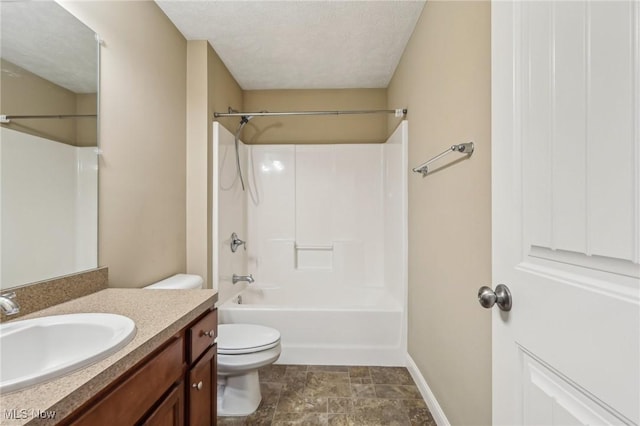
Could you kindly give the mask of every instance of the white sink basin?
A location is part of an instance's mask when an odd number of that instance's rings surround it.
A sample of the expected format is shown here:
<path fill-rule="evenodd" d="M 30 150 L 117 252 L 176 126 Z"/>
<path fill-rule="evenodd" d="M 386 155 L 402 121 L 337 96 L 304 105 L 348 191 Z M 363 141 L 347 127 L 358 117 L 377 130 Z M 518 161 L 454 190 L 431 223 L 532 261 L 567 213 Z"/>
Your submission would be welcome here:
<path fill-rule="evenodd" d="M 17 390 L 61 376 L 103 359 L 119 350 L 132 340 L 136 333 L 135 323 L 129 318 L 121 315 L 101 313 L 81 313 L 43 317 L 0 324 L 0 392 L 8 392 Z"/>

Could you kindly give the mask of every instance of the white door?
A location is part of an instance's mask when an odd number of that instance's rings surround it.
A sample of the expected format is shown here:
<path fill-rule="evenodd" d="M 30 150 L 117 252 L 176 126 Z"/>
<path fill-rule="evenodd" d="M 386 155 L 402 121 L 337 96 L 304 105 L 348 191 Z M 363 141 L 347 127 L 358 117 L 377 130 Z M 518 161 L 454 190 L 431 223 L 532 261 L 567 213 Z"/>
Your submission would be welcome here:
<path fill-rule="evenodd" d="M 493 423 L 509 425 L 640 424 L 640 39 L 640 3 L 633 1 L 492 2 L 493 248 L 493 285 L 506 284 L 512 293 L 512 308 L 507 313 L 493 306 Z"/>

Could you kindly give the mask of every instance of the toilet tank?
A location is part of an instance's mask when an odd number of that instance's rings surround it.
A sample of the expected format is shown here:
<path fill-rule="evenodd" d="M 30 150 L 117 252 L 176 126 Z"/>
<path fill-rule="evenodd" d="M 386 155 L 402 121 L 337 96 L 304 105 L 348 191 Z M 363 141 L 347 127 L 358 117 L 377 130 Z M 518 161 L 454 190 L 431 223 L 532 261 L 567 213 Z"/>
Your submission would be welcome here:
<path fill-rule="evenodd" d="M 145 289 L 201 289 L 203 285 L 203 278 L 197 275 L 185 274 L 177 274 L 170 277 L 145 287 Z"/>

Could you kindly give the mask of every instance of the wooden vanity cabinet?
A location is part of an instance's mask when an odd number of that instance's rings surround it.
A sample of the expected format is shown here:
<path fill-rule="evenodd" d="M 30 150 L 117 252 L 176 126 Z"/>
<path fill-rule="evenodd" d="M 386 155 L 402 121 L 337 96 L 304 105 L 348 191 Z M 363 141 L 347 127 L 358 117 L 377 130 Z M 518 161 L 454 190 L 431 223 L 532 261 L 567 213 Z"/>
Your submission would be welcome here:
<path fill-rule="evenodd" d="M 215 340 L 217 333 L 217 311 L 213 311 L 205 316 L 188 329 L 187 357 L 189 366 L 189 370 L 187 374 L 187 382 L 189 386 L 187 390 L 188 398 L 186 418 L 188 426 L 216 425 L 217 391 L 216 349 Z"/>
<path fill-rule="evenodd" d="M 217 310 L 209 310 L 138 364 L 93 398 L 86 404 L 64 420 L 60 424 L 78 426 L 117 426 L 137 425 L 160 426 L 210 426 L 216 424 L 216 412 L 217 404 L 216 395 L 217 381 L 216 360 Z"/>
<path fill-rule="evenodd" d="M 188 373 L 190 387 L 188 391 L 189 408 L 187 413 L 188 425 L 193 426 L 202 426 L 216 424 L 211 420 L 216 418 L 216 391 L 217 387 L 216 356 L 215 348 L 210 348 L 205 354 L 191 369 Z"/>
<path fill-rule="evenodd" d="M 184 408 L 185 397 L 184 390 L 184 383 L 180 382 L 178 385 L 173 387 L 171 392 L 164 398 L 160 404 L 148 417 L 142 424 L 146 426 L 184 426 L 185 413 Z"/>

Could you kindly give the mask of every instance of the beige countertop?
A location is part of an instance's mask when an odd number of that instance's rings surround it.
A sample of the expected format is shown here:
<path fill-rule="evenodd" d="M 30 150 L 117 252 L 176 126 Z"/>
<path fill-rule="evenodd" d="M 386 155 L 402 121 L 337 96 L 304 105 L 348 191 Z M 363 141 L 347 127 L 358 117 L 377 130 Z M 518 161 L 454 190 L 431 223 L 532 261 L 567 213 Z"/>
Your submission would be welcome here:
<path fill-rule="evenodd" d="M 0 395 L 0 425 L 42 424 L 51 425 L 57 423 L 107 386 L 115 379 L 149 354 L 208 309 L 213 307 L 217 299 L 217 292 L 213 290 L 164 290 L 118 289 L 113 288 L 104 290 L 45 309 L 20 318 L 18 320 L 52 315 L 89 312 L 119 314 L 129 317 L 135 322 L 137 330 L 134 339 L 122 349 L 105 359 L 59 378 L 15 392 Z M 37 418 L 38 413 L 44 416 L 55 411 L 55 421 Z M 29 417 L 22 419 L 9 419 L 13 412 L 15 417 Z"/>

